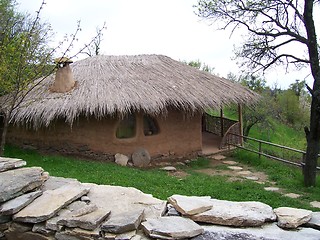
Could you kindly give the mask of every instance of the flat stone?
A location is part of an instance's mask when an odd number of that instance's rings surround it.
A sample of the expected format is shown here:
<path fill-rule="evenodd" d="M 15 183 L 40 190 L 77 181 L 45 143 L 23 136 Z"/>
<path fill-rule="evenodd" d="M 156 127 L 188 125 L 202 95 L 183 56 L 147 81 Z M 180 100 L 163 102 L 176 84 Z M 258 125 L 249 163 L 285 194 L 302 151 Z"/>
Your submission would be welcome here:
<path fill-rule="evenodd" d="M 43 191 L 50 190 L 54 190 L 61 187 L 62 186 L 70 184 L 80 184 L 80 183 L 77 179 L 67 178 L 60 177 L 50 176 L 44 183 L 41 187 L 42 192 Z"/>
<path fill-rule="evenodd" d="M 118 153 L 116 154 L 115 155 L 115 163 L 122 166 L 126 166 L 129 160 L 129 159 L 130 158 L 125 155 Z"/>
<path fill-rule="evenodd" d="M 320 230 L 320 212 L 313 212 L 312 215 L 312 217 L 310 221 L 303 225 L 304 226 L 312 228 L 319 230 Z"/>
<path fill-rule="evenodd" d="M 1 172 L 17 168 L 21 167 L 26 165 L 26 162 L 21 159 L 9 158 L 0 157 L 0 172 Z"/>
<path fill-rule="evenodd" d="M 274 209 L 274 212 L 277 216 L 278 221 L 277 225 L 282 228 L 289 229 L 294 229 L 301 225 L 306 223 L 310 221 L 312 216 L 312 211 L 301 209 L 285 207 L 279 207 L 281 208 Z"/>
<path fill-rule="evenodd" d="M 312 201 L 314 202 L 310 202 L 310 205 L 315 208 L 320 208 L 320 202 L 316 201 Z"/>
<path fill-rule="evenodd" d="M 258 228 L 254 227 L 250 228 L 235 228 L 215 225 L 207 226 L 203 226 L 205 231 L 203 234 L 191 239 L 194 240 L 255 240 L 319 240 L 319 231 L 312 229 L 304 228 L 300 228 L 294 231 L 289 231 L 279 228 L 275 223 L 270 224 L 266 224 Z"/>
<path fill-rule="evenodd" d="M 276 216 L 270 206 L 260 202 L 236 202 L 221 200 L 212 199 L 211 201 L 213 206 L 211 210 L 195 215 L 190 216 L 191 219 L 197 222 L 202 222 L 221 225 L 240 227 L 256 226 L 260 226 L 267 222 L 276 220 Z"/>
<path fill-rule="evenodd" d="M 292 193 L 288 193 L 283 196 L 285 196 L 291 198 L 296 199 L 302 196 L 299 194 Z"/>
<path fill-rule="evenodd" d="M 177 171 L 177 169 L 175 167 L 171 166 L 168 166 L 161 168 L 161 170 L 168 171 Z"/>
<path fill-rule="evenodd" d="M 32 232 L 39 233 L 45 236 L 49 236 L 52 235 L 50 236 L 54 235 L 54 231 L 51 230 L 46 228 L 45 225 L 45 223 L 36 223 L 38 224 L 34 224 L 32 230 Z"/>
<path fill-rule="evenodd" d="M 238 166 L 228 166 L 229 169 L 237 171 L 243 170 L 243 168 Z"/>
<path fill-rule="evenodd" d="M 250 171 L 239 171 L 238 174 L 243 175 L 249 175 L 253 173 Z"/>
<path fill-rule="evenodd" d="M 10 200 L 0 205 L 0 215 L 12 215 L 16 213 L 29 204 L 35 199 L 41 195 L 42 193 L 42 191 L 34 191 L 36 192 L 31 192 L 27 194 L 24 194 L 16 198 Z"/>
<path fill-rule="evenodd" d="M 94 211 L 83 215 L 77 216 L 68 216 L 61 219 L 57 221 L 57 224 L 72 228 L 78 227 L 87 230 L 93 230 L 97 228 L 109 215 L 111 210 L 107 210 L 103 208 L 99 208 Z"/>
<path fill-rule="evenodd" d="M 211 157 L 216 160 L 221 160 L 226 159 L 226 157 L 222 155 L 215 155 Z"/>
<path fill-rule="evenodd" d="M 10 215 L 0 215 L 0 224 L 4 224 L 10 222 L 11 222 L 12 218 L 12 216 Z"/>
<path fill-rule="evenodd" d="M 146 194 L 137 189 L 130 187 L 124 187 L 104 185 L 99 185 L 87 183 L 86 182 L 85 186 L 90 187 L 90 192 L 86 195 L 91 199 L 91 203 L 96 205 L 107 210 L 111 210 L 113 215 L 117 215 L 128 212 L 133 210 L 144 210 L 144 218 L 151 217 L 153 218 L 162 216 L 165 212 L 166 208 L 166 202 L 153 197 L 151 194 Z"/>
<path fill-rule="evenodd" d="M 134 166 L 139 167 L 148 167 L 150 163 L 151 159 L 149 152 L 146 149 L 142 148 L 138 148 L 132 155 L 132 159 Z"/>
<path fill-rule="evenodd" d="M 246 176 L 245 179 L 255 181 L 259 180 L 259 178 L 255 176 Z"/>
<path fill-rule="evenodd" d="M 12 222 L 6 222 L 8 223 L 4 223 L 0 224 L 0 232 L 2 232 L 6 230 L 10 227 L 11 223 Z"/>
<path fill-rule="evenodd" d="M 57 232 L 55 235 L 55 239 L 60 240 L 90 240 L 94 239 L 98 240 L 103 239 L 115 239 L 113 238 L 101 238 L 100 229 L 101 228 L 98 228 L 94 230 L 87 230 L 79 228 L 72 228 L 70 229 L 66 229 L 60 232 Z"/>
<path fill-rule="evenodd" d="M 181 216 L 181 214 L 176 210 L 172 204 L 168 203 L 167 206 L 167 211 L 166 216 Z"/>
<path fill-rule="evenodd" d="M 267 191 L 276 192 L 280 190 L 279 188 L 275 187 L 265 187 L 264 189 Z"/>
<path fill-rule="evenodd" d="M 231 165 L 237 165 L 238 163 L 239 162 L 231 161 L 223 161 L 224 164 Z"/>
<path fill-rule="evenodd" d="M 173 217 L 163 217 L 152 219 L 148 219 L 141 224 L 144 231 L 147 235 L 153 238 L 166 239 L 184 239 L 193 237 L 199 235 L 203 233 L 203 228 L 191 220 L 186 218 L 171 216 Z"/>
<path fill-rule="evenodd" d="M 207 197 L 187 196 L 177 195 L 173 195 L 167 199 L 173 205 L 175 209 L 183 215 L 192 215 L 204 212 L 212 208 L 213 205 L 211 201 L 211 197 Z"/>
<path fill-rule="evenodd" d="M 63 186 L 54 190 L 48 190 L 44 192 L 41 196 L 36 199 L 30 204 L 19 212 L 13 216 L 14 221 L 25 222 L 36 223 L 45 221 L 50 218 L 54 216 L 58 211 L 88 192 L 90 188 L 85 187 L 81 184 L 70 184 Z"/>
<path fill-rule="evenodd" d="M 58 225 L 59 220 L 71 218 L 74 216 L 78 216 L 86 214 L 94 211 L 97 210 L 97 206 L 92 204 L 88 204 L 88 203 L 81 201 L 75 201 L 70 204 L 64 208 L 59 211 L 55 216 L 47 220 L 45 225 L 47 229 L 50 229 L 55 231 L 59 231 L 62 229 L 62 225 Z"/>
<path fill-rule="evenodd" d="M 136 211 L 132 211 L 128 212 L 118 215 L 114 216 L 112 213 L 111 218 L 101 225 L 101 230 L 102 230 L 106 232 L 119 234 L 135 230 L 137 230 L 140 224 L 143 217 L 143 210 L 140 210 Z"/>
<path fill-rule="evenodd" d="M 43 169 L 39 167 L 31 167 L 29 168 L 24 168 L 16 169 L 0 173 L 0 203 L 4 202 L 19 196 L 40 186 L 41 186 L 48 176 L 45 174 Z"/>

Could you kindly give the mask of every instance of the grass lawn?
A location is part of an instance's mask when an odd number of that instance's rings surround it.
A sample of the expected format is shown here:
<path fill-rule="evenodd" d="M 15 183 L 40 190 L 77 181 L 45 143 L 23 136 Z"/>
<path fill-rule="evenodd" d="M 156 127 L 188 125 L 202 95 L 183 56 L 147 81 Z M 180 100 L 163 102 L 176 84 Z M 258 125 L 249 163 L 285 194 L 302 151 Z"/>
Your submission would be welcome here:
<path fill-rule="evenodd" d="M 137 188 L 146 193 L 149 193 L 158 198 L 163 199 L 175 194 L 206 196 L 210 196 L 214 198 L 237 201 L 260 201 L 275 207 L 286 206 L 310 209 L 316 211 L 317 209 L 310 208 L 309 201 L 320 200 L 320 182 L 318 178 L 318 188 L 304 188 L 302 184 L 301 172 L 299 176 L 299 169 L 295 169 L 265 160 L 252 162 L 251 157 L 239 152 L 235 156 L 243 162 L 248 163 L 259 170 L 266 170 L 272 180 L 277 181 L 280 186 L 296 193 L 303 193 L 302 199 L 293 199 L 285 197 L 278 193 L 270 192 L 263 190 L 264 186 L 249 180 L 243 181 L 229 182 L 227 176 L 211 176 L 194 171 L 203 168 L 210 168 L 209 160 L 205 158 L 200 158 L 185 166 L 177 166 L 178 169 L 189 174 L 187 177 L 181 177 L 171 176 L 165 171 L 155 168 L 146 170 L 119 166 L 113 163 L 108 163 L 83 160 L 58 156 L 49 156 L 41 155 L 34 151 L 28 151 L 13 147 L 7 146 L 5 152 L 6 156 L 21 158 L 27 161 L 28 166 L 39 166 L 43 168 L 53 176 L 58 176 L 71 178 L 75 178 L 82 182 L 133 187 Z"/>

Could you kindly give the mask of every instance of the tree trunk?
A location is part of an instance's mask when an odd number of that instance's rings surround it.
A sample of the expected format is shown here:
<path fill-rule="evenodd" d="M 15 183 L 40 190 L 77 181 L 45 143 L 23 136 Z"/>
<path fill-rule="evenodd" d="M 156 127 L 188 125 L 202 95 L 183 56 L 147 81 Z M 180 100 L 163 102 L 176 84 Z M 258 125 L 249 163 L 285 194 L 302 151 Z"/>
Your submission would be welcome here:
<path fill-rule="evenodd" d="M 307 149 L 304 170 L 303 168 L 304 179 L 304 183 L 306 187 L 312 186 L 316 186 L 316 172 L 317 160 L 319 151 L 320 137 L 320 75 L 319 56 L 317 40 L 314 22 L 313 17 L 313 10 L 314 0 L 305 0 L 304 13 L 304 21 L 307 34 L 308 38 L 308 48 L 310 63 L 311 72 L 314 79 L 313 89 L 308 88 L 308 89 L 312 95 L 311 111 L 310 118 L 310 130 L 306 127 L 305 129 L 307 141 Z"/>
<path fill-rule="evenodd" d="M 6 114 L 3 119 L 3 127 L 1 137 L 0 152 L 0 156 L 3 156 L 4 154 L 4 150 L 6 141 L 6 137 L 9 124 L 9 119 Z"/>

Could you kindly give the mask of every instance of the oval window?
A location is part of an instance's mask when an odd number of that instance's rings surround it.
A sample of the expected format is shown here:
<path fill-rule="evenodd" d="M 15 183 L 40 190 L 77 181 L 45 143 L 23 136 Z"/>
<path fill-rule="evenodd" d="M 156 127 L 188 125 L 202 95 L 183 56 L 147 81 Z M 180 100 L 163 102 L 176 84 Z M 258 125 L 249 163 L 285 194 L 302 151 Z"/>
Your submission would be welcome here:
<path fill-rule="evenodd" d="M 150 116 L 144 115 L 143 119 L 144 127 L 144 135 L 147 136 L 155 135 L 159 133 L 159 128 L 156 119 Z"/>
<path fill-rule="evenodd" d="M 134 114 L 128 114 L 130 115 L 126 115 L 119 123 L 118 127 L 116 131 L 116 137 L 120 139 L 132 138 L 133 137 L 136 135 L 136 118 Z"/>

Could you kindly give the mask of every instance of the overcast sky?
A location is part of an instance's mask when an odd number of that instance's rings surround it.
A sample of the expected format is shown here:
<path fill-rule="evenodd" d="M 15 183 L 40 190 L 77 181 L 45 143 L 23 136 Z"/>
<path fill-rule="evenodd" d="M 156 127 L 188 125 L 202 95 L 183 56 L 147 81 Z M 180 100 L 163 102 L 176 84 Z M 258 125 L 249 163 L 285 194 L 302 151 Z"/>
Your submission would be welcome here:
<path fill-rule="evenodd" d="M 215 68 L 214 73 L 226 77 L 229 72 L 240 73 L 236 60 L 232 60 L 234 45 L 238 46 L 241 41 L 241 33 L 236 34 L 230 38 L 230 31 L 220 31 L 206 21 L 202 20 L 195 15 L 193 5 L 197 4 L 197 0 L 48 0 L 41 14 L 42 20 L 50 23 L 56 33 L 56 40 L 62 39 L 64 34 L 73 33 L 77 26 L 77 20 L 81 20 L 82 31 L 79 37 L 78 49 L 82 43 L 90 42 L 90 37 L 95 35 L 96 27 L 102 26 L 105 21 L 107 28 L 104 32 L 103 41 L 101 45 L 101 54 L 115 55 L 160 54 L 166 55 L 174 59 L 188 61 L 199 60 Z M 297 79 L 303 80 L 308 74 L 308 69 L 298 72 L 285 73 L 284 69 L 276 68 L 266 73 L 267 84 L 271 86 L 275 83 L 284 88 Z M 39 8 L 42 0 L 18 0 L 21 10 L 33 13 Z M 312 83 L 310 76 L 306 80 Z"/>

